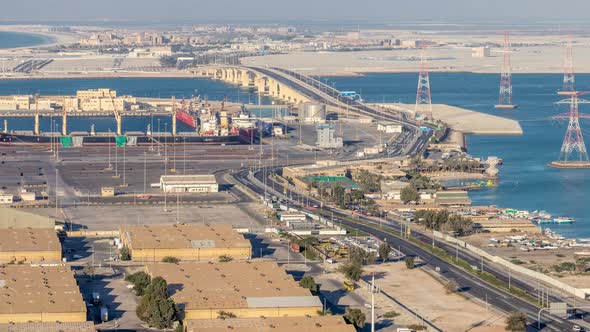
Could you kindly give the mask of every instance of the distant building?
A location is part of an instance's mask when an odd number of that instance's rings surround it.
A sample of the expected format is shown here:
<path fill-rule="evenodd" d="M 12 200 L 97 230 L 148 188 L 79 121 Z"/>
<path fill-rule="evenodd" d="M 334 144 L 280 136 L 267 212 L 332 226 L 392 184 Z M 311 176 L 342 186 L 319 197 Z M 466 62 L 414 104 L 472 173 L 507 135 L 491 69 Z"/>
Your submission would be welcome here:
<path fill-rule="evenodd" d="M 322 148 L 343 148 L 343 143 L 342 138 L 334 137 L 335 130 L 333 125 L 320 125 L 316 127 L 317 139 L 316 145 Z"/>
<path fill-rule="evenodd" d="M 377 130 L 382 132 L 389 133 L 400 133 L 402 132 L 402 128 L 401 124 L 393 122 L 381 122 L 377 124 Z"/>
<path fill-rule="evenodd" d="M 114 197 L 116 193 L 115 188 L 116 187 L 101 187 L 101 196 L 104 197 Z"/>
<path fill-rule="evenodd" d="M 0 204 L 13 204 L 14 200 L 14 195 L 12 194 L 0 194 Z"/>
<path fill-rule="evenodd" d="M 70 267 L 62 265 L 52 266 L 5 265 L 0 267 L 0 296 L 3 300 L 0 304 L 0 323 L 59 322 L 86 322 L 86 306 L 79 289 L 73 273 Z M 45 331 L 43 328 L 31 331 Z"/>
<path fill-rule="evenodd" d="M 308 289 L 300 287 L 298 283 L 281 267 L 275 261 L 242 261 L 236 262 L 205 264 L 194 263 L 186 264 L 170 264 L 162 263 L 150 264 L 146 266 L 147 273 L 154 277 L 160 276 L 165 279 L 170 286 L 175 288 L 170 298 L 182 309 L 185 320 L 214 320 L 218 318 L 220 312 L 229 312 L 238 318 L 285 317 L 298 317 L 303 320 L 307 316 L 318 316 L 318 312 L 322 310 L 322 304 L 318 296 L 313 296 Z"/>
<path fill-rule="evenodd" d="M 234 259 L 249 259 L 251 255 L 251 244 L 239 233 L 232 229 L 231 225 L 185 224 L 175 224 L 173 225 L 157 225 L 129 226 L 121 227 L 119 231 L 122 243 L 129 249 L 133 261 L 161 261 L 163 257 L 171 256 L 182 260 L 201 261 L 217 261 L 219 256 L 226 255 L 230 256 Z"/>
<path fill-rule="evenodd" d="M 214 193 L 219 191 L 219 186 L 214 175 L 165 175 L 160 177 L 160 186 L 162 190 L 166 192 L 183 193 Z"/>
<path fill-rule="evenodd" d="M 472 57 L 477 58 L 486 57 L 490 57 L 491 55 L 490 47 L 486 46 L 482 47 L 480 47 L 472 48 Z"/>

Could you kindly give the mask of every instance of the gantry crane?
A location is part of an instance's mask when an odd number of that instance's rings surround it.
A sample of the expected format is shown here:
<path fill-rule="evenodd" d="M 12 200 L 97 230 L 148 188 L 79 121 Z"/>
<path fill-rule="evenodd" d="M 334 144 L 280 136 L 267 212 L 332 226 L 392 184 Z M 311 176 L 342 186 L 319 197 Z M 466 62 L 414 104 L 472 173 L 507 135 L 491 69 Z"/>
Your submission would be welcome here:
<path fill-rule="evenodd" d="M 122 134 L 122 120 L 121 115 L 117 109 L 114 99 L 111 89 L 109 92 L 109 96 L 113 107 L 113 111 L 117 125 L 117 130 L 116 132 L 117 136 L 121 136 Z"/>

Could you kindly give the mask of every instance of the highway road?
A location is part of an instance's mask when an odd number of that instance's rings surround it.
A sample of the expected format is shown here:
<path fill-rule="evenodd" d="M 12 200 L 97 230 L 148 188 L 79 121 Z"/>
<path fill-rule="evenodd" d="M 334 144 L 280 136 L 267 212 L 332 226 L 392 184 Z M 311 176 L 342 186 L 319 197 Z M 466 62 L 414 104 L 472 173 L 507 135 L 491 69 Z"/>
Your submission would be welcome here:
<path fill-rule="evenodd" d="M 350 216 L 339 210 L 324 206 L 323 211 L 331 213 L 344 225 L 354 228 L 385 240 L 393 246 L 400 249 L 404 254 L 418 256 L 433 270 L 439 269 L 441 275 L 450 280 L 454 280 L 462 288 L 464 292 L 490 305 L 509 313 L 519 311 L 526 313 L 530 323 L 536 323 L 539 307 L 523 300 L 489 284 L 436 256 L 419 246 L 413 243 L 394 236 L 388 233 L 363 224 L 355 223 L 341 218 Z M 257 172 L 253 174 L 256 180 L 252 176 L 247 169 L 234 174 L 235 179 L 261 196 L 265 193 L 263 182 L 264 180 L 262 172 Z M 542 313 L 542 327 L 544 331 L 571 331 L 574 324 L 562 318 Z M 308 209 L 296 202 L 302 199 L 298 193 L 286 189 L 277 181 L 273 185 L 276 190 L 274 194 L 289 200 L 291 205 L 300 209 Z M 529 291 L 534 287 L 519 282 L 515 277 L 512 284 Z M 428 243 L 428 238 L 415 233 L 413 235 Z M 361 215 L 360 219 L 365 222 L 375 222 L 368 218 Z M 272 192 L 272 188 L 267 185 L 266 192 Z M 308 199 L 315 204 L 321 204 L 314 199 Z M 468 259 L 467 255 L 461 254 L 461 258 Z M 492 269 L 487 269 L 491 273 L 499 272 Z M 287 192 L 289 197 L 280 193 Z M 395 229 L 392 224 L 392 231 Z M 474 262 L 476 266 L 479 262 Z"/>
<path fill-rule="evenodd" d="M 247 67 L 273 78 L 279 82 L 294 88 L 311 99 L 334 107 L 341 108 L 346 107 L 351 111 L 359 115 L 366 116 L 383 121 L 390 121 L 402 124 L 405 131 L 410 132 L 411 142 L 405 145 L 401 155 L 415 155 L 423 151 L 430 138 L 434 134 L 432 130 L 424 132 L 419 130 L 420 125 L 416 121 L 408 119 L 405 115 L 401 113 L 395 114 L 390 111 L 379 110 L 347 97 L 341 97 L 339 91 L 320 82 L 311 78 L 284 69 L 257 67 Z"/>

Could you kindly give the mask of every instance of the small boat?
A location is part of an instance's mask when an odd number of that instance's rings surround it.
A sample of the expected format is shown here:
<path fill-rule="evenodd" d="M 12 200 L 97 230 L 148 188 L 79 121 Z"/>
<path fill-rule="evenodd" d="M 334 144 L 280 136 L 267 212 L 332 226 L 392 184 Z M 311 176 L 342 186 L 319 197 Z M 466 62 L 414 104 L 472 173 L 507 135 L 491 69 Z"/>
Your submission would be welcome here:
<path fill-rule="evenodd" d="M 553 219 L 554 222 L 560 224 L 570 224 L 574 222 L 575 221 L 574 218 L 568 217 L 558 217 Z"/>

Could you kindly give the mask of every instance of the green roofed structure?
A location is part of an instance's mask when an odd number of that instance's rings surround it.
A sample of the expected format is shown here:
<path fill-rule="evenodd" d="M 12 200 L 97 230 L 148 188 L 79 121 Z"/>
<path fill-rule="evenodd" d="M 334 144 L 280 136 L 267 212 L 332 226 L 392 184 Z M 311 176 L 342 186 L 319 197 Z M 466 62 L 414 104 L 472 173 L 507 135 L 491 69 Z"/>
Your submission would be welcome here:
<path fill-rule="evenodd" d="M 310 183 L 314 181 L 318 183 L 318 186 L 326 188 L 327 187 L 337 186 L 341 186 L 345 189 L 358 189 L 361 187 L 357 183 L 350 179 L 346 177 L 342 176 L 308 176 L 304 178 L 306 182 Z"/>

